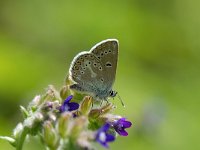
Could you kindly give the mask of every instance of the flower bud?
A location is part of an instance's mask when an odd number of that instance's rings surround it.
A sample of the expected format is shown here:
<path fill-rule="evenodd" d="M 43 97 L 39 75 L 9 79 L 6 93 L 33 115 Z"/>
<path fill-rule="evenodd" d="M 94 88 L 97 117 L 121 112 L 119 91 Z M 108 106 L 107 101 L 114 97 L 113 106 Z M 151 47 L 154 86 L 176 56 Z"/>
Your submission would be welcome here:
<path fill-rule="evenodd" d="M 35 114 L 35 122 L 41 122 L 44 118 L 42 114 L 43 113 L 38 112 L 36 113 Z"/>
<path fill-rule="evenodd" d="M 107 104 L 101 108 L 101 115 L 103 115 L 113 110 L 114 107 L 113 104 L 109 103 Z"/>
<path fill-rule="evenodd" d="M 72 82 L 69 78 L 69 75 L 67 75 L 65 79 L 65 84 L 68 85 L 72 84 Z"/>
<path fill-rule="evenodd" d="M 40 95 L 36 95 L 34 98 L 29 104 L 28 108 L 29 108 L 34 111 L 35 111 L 40 104 L 41 100 L 41 96 Z"/>
<path fill-rule="evenodd" d="M 85 115 L 89 115 L 88 114 L 92 106 L 93 101 L 91 97 L 90 96 L 86 96 L 86 98 L 85 96 L 81 104 L 80 109 L 81 114 Z"/>
<path fill-rule="evenodd" d="M 69 125 L 72 125 L 70 126 L 71 130 L 70 133 L 70 137 L 73 139 L 77 139 L 77 138 L 82 130 L 86 125 L 87 121 L 86 117 L 82 116 L 80 117 L 75 119 L 73 123 Z"/>
<path fill-rule="evenodd" d="M 53 101 L 51 100 L 60 100 L 60 95 L 56 89 L 55 89 L 53 85 L 49 85 L 48 89 L 47 90 L 46 95 L 44 97 L 45 102 L 47 100 Z"/>
<path fill-rule="evenodd" d="M 43 121 L 44 117 L 43 117 L 42 113 L 38 112 L 36 112 L 29 117 L 25 119 L 23 123 L 24 125 L 24 127 L 26 127 L 30 129 L 32 129 L 36 127 L 39 123 Z"/>
<path fill-rule="evenodd" d="M 65 138 L 67 136 L 68 126 L 70 119 L 72 116 L 72 114 L 68 112 L 63 112 L 65 113 L 62 113 L 57 123 L 57 128 L 59 135 L 63 138 Z"/>
<path fill-rule="evenodd" d="M 81 149 L 94 150 L 95 149 L 92 144 L 92 140 L 93 142 L 95 138 L 95 133 L 91 131 L 82 131 L 77 140 L 77 143 Z"/>
<path fill-rule="evenodd" d="M 55 130 L 51 122 L 49 121 L 45 121 L 43 125 L 43 139 L 46 145 L 51 149 L 56 149 L 58 145 L 58 135 L 57 135 Z"/>
<path fill-rule="evenodd" d="M 48 112 L 53 109 L 56 110 L 60 105 L 58 100 L 54 100 L 56 101 L 47 101 L 42 105 L 42 109 L 44 112 Z"/>
<path fill-rule="evenodd" d="M 92 109 L 89 113 L 88 117 L 89 115 L 89 121 L 92 121 L 93 123 L 93 119 L 95 121 L 101 114 L 101 110 L 99 109 Z"/>
<path fill-rule="evenodd" d="M 20 109 L 24 118 L 27 118 L 29 115 L 28 111 L 22 106 L 20 106 Z"/>
<path fill-rule="evenodd" d="M 65 85 L 65 87 L 64 85 L 60 91 L 60 97 L 64 100 L 65 99 L 70 95 L 71 95 L 69 88 L 69 86 Z"/>
<path fill-rule="evenodd" d="M 24 127 L 22 123 L 18 123 L 16 127 L 13 132 L 13 134 L 15 138 L 16 139 L 20 138 L 22 131 L 23 133 Z"/>

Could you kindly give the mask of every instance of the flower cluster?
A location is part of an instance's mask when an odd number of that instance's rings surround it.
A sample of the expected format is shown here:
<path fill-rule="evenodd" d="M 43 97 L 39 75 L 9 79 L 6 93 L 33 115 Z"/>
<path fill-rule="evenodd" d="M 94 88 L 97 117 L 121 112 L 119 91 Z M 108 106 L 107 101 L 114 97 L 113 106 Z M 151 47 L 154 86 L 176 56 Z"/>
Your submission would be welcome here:
<path fill-rule="evenodd" d="M 27 135 L 40 136 L 45 145 L 47 149 L 56 149 L 61 150 L 70 149 L 95 149 L 93 143 L 96 142 L 106 148 L 110 147 L 109 146 L 109 142 L 115 141 L 117 134 L 121 136 L 128 136 L 126 129 L 131 127 L 132 123 L 125 118 L 118 115 L 113 114 L 113 110 L 115 109 L 114 105 L 110 103 L 100 106 L 92 97 L 80 95 L 81 94 L 72 93 L 68 87 L 69 86 L 65 84 L 59 93 L 53 86 L 49 86 L 45 94 L 41 96 L 37 96 L 32 100 L 27 108 L 20 106 L 21 110 L 24 117 L 24 121 L 18 124 L 14 130 L 13 137 L 5 137 L 1 136 L 0 138 L 8 141 L 18 150 L 22 149 L 23 144 L 25 139 Z"/>

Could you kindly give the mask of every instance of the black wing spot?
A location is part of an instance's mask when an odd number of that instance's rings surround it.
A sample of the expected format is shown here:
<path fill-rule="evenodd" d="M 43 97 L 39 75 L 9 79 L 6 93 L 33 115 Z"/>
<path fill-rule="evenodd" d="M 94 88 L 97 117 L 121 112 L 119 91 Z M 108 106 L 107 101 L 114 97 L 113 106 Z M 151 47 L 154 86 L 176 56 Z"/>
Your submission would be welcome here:
<path fill-rule="evenodd" d="M 74 66 L 75 71 L 76 70 L 79 70 L 79 67 L 78 66 Z"/>
<path fill-rule="evenodd" d="M 105 66 L 108 67 L 112 67 L 112 64 L 109 62 L 107 62 Z"/>
<path fill-rule="evenodd" d="M 76 62 L 78 63 L 76 64 L 81 65 L 81 62 L 79 61 Z"/>
<path fill-rule="evenodd" d="M 74 71 L 75 72 L 73 72 L 76 77 L 77 73 Z"/>

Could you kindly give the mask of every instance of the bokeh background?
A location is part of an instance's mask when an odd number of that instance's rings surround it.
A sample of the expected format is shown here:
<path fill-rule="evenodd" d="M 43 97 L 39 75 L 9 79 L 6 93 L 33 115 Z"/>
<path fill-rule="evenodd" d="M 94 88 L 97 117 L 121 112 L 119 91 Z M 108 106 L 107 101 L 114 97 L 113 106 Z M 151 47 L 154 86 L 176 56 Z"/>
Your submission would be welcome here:
<path fill-rule="evenodd" d="M 199 137 L 200 133 L 199 107 L 200 103 L 200 10 L 200 1 L 196 0 L 125 0 L 77 1 L 61 0 L 57 1 L 49 0 L 36 0 L 32 1 L 20 0 L 16 1 L 8 0 L 1 0 L 0 3 L 0 135 L 11 135 L 13 129 L 19 121 L 23 121 L 19 109 L 20 104 L 26 106 L 35 95 L 44 93 L 45 89 L 49 84 L 53 84 L 58 89 L 63 85 L 65 76 L 68 72 L 69 65 L 74 56 L 79 52 L 84 50 L 88 50 L 96 43 L 108 38 L 117 38 L 120 43 L 120 50 L 116 81 L 114 86 L 126 104 L 125 108 L 122 107 L 119 100 L 115 98 L 115 103 L 118 107 L 116 112 L 126 117 L 133 122 L 132 128 L 128 129 L 129 137 L 118 137 L 116 141 L 110 145 L 110 149 L 143 150 L 170 150 L 168 149 L 177 150 L 200 149 Z M 43 145 L 35 138 L 31 137 L 25 144 L 24 150 L 44 149 Z M 13 148 L 7 142 L 0 140 L 0 149 L 12 150 Z"/>

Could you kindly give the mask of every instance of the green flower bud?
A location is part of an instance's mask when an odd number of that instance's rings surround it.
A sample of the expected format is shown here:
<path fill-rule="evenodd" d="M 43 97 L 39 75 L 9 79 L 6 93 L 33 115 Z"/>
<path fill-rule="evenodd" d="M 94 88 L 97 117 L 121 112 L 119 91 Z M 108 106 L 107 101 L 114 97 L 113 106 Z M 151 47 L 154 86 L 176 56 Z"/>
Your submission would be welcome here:
<path fill-rule="evenodd" d="M 92 101 L 92 97 L 88 96 L 85 96 L 80 106 L 80 110 L 81 114 L 85 115 L 89 115 L 88 114 L 92 106 L 93 100 Z"/>
<path fill-rule="evenodd" d="M 93 121 L 94 120 L 95 121 L 101 114 L 101 110 L 99 109 L 92 109 L 89 113 L 88 117 L 89 115 L 89 121 Z"/>
<path fill-rule="evenodd" d="M 91 110 L 88 116 L 89 118 L 88 117 L 89 123 L 88 128 L 92 130 L 97 130 L 95 129 L 101 128 L 99 127 L 103 124 L 99 122 L 99 118 L 101 114 L 101 110 L 99 109 L 94 109 L 92 110 Z"/>
<path fill-rule="evenodd" d="M 70 137 L 73 141 L 74 138 L 74 140 L 78 138 L 76 137 L 78 137 L 82 130 L 86 125 L 87 121 L 86 117 L 82 116 L 80 117 L 75 119 L 74 122 L 71 123 L 69 129 L 71 129 L 70 132 Z"/>
<path fill-rule="evenodd" d="M 67 75 L 65 79 L 65 84 L 68 85 L 72 84 L 72 82 L 69 78 L 69 75 Z"/>
<path fill-rule="evenodd" d="M 65 86 L 64 85 L 60 91 L 60 96 L 63 100 L 67 98 L 71 93 L 70 92 L 69 87 L 70 86 L 66 85 Z"/>
<path fill-rule="evenodd" d="M 29 115 L 28 111 L 26 110 L 27 109 L 22 106 L 20 106 L 20 109 L 24 118 L 27 118 Z"/>
<path fill-rule="evenodd" d="M 46 145 L 51 149 L 56 149 L 58 145 L 58 136 L 55 129 L 54 128 L 51 122 L 49 121 L 45 121 L 43 125 L 43 139 Z"/>
<path fill-rule="evenodd" d="M 89 115 L 89 119 L 90 121 L 98 119 L 99 117 L 104 115 L 111 111 L 111 109 L 112 111 L 114 107 L 113 106 L 111 103 L 108 104 L 99 109 L 94 109 L 90 111 Z"/>
<path fill-rule="evenodd" d="M 101 115 L 107 114 L 108 113 L 113 110 L 114 107 L 113 104 L 109 103 L 108 104 L 102 107 L 101 110 Z"/>
<path fill-rule="evenodd" d="M 49 85 L 49 86 L 45 95 L 43 99 L 44 99 L 44 101 L 48 100 L 52 101 L 53 100 L 60 100 L 61 102 L 60 95 L 56 89 L 55 89 L 53 85 Z"/>
<path fill-rule="evenodd" d="M 113 105 L 110 103 L 106 105 L 99 109 L 95 109 L 91 110 L 88 116 L 89 116 L 89 123 L 90 121 L 89 127 L 90 129 L 95 130 L 101 127 L 107 120 L 108 119 L 104 116 L 107 115 L 112 109 L 113 111 Z"/>
<path fill-rule="evenodd" d="M 13 135 L 15 138 L 16 139 L 20 138 L 22 131 L 23 133 L 24 127 L 22 123 L 18 123 L 16 127 L 13 132 Z"/>
<path fill-rule="evenodd" d="M 57 123 L 56 127 L 59 134 L 62 138 L 66 138 L 68 133 L 67 134 L 68 130 L 68 127 L 70 119 L 72 116 L 72 114 L 68 112 L 63 112 L 65 113 L 62 113 Z"/>

